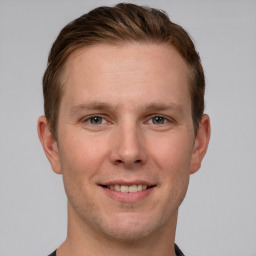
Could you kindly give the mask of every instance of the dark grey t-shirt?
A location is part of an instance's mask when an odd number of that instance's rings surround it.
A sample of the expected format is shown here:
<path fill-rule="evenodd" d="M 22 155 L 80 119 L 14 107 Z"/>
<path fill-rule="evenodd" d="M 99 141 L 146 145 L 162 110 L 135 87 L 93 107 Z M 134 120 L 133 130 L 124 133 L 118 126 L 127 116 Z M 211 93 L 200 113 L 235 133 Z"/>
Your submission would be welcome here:
<path fill-rule="evenodd" d="M 175 245 L 175 250 L 176 256 L 185 256 L 176 244 Z M 56 249 L 52 254 L 48 255 L 51 256 L 56 256 Z"/>

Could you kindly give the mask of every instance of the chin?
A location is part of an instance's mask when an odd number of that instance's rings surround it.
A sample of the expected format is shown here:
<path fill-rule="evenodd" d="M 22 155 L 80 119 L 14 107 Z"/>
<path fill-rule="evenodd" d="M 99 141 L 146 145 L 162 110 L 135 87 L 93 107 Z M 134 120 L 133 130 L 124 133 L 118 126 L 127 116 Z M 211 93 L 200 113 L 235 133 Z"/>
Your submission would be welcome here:
<path fill-rule="evenodd" d="M 154 221 L 150 220 L 147 221 L 145 218 L 136 218 L 136 216 L 127 216 L 123 217 L 115 218 L 115 222 L 113 222 L 109 223 L 108 227 L 105 228 L 105 234 L 110 238 L 129 243 L 135 242 L 139 240 L 143 240 L 145 238 L 152 235 L 159 224 L 155 225 Z"/>
<path fill-rule="evenodd" d="M 130 243 L 142 240 L 147 237 L 151 234 L 150 229 L 147 229 L 147 230 L 143 227 L 140 228 L 136 227 L 131 227 L 131 226 L 127 229 L 128 228 L 124 229 L 123 227 L 119 228 L 118 227 L 114 229 L 108 231 L 108 237 L 113 239 L 116 240 Z"/>

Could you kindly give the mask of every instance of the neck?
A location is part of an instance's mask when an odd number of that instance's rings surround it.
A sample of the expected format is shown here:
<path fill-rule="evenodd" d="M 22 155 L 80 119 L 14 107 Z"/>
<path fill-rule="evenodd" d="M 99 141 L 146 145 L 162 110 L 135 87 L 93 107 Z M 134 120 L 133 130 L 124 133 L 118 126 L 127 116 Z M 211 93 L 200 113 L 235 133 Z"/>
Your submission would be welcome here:
<path fill-rule="evenodd" d="M 151 256 L 155 255 L 168 256 L 175 256 L 174 242 L 177 219 L 177 212 L 173 218 L 160 229 L 151 234 L 139 239 L 122 240 L 114 238 L 96 231 L 82 221 L 79 217 L 75 215 L 69 207 L 68 218 L 68 232 L 66 240 L 57 250 L 57 256 L 66 256 L 70 255 L 75 256 L 103 256 L 107 255 L 116 256 L 131 256 L 129 255 L 138 256 Z"/>

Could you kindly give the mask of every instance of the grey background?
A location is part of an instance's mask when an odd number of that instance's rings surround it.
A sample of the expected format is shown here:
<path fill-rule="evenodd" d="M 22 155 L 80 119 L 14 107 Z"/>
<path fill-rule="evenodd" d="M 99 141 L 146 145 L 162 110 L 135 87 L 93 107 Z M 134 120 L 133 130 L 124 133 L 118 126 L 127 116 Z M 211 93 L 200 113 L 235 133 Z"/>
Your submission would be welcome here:
<path fill-rule="evenodd" d="M 201 56 L 207 79 L 206 104 L 206 112 L 210 115 L 212 124 L 212 135 L 209 149 L 200 171 L 192 176 L 187 196 L 180 209 L 176 240 L 186 255 L 195 256 L 249 256 L 256 255 L 256 42 L 256 1 L 213 1 L 207 0 L 195 1 L 175 0 L 145 1 L 131 1 L 166 10 L 173 21 L 182 25 L 193 37 Z M 43 112 L 43 104 L 41 86 L 41 80 L 51 45 L 61 28 L 70 21 L 97 6 L 102 5 L 112 5 L 118 1 L 66 1 L 0 0 L 0 256 L 45 256 L 53 250 L 66 238 L 66 200 L 61 177 L 53 173 L 45 157 L 37 136 L 36 127 L 37 119 Z"/>

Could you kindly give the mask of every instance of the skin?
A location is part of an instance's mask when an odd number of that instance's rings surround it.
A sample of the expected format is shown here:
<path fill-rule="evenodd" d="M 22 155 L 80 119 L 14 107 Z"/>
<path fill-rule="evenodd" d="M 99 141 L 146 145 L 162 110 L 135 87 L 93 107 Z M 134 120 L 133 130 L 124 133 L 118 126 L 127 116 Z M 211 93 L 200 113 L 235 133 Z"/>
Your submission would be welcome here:
<path fill-rule="evenodd" d="M 82 49 L 72 54 L 67 61 L 63 79 L 64 85 L 64 92 L 60 107 L 58 123 L 58 141 L 55 141 L 50 132 L 45 116 L 39 117 L 38 132 L 42 145 L 54 171 L 62 175 L 68 200 L 68 233 L 66 241 L 61 245 L 57 252 L 60 256 L 71 255 L 75 256 L 88 255 L 175 255 L 174 243 L 178 209 L 186 194 L 190 175 L 199 169 L 208 145 L 210 134 L 210 124 L 208 115 L 203 115 L 196 137 L 194 132 L 189 91 L 189 71 L 185 62 L 173 46 L 135 43 L 129 43 L 121 45 L 96 45 Z M 111 197 L 101 185 L 117 180 L 128 182 L 142 181 L 155 185 L 148 194 L 140 199 L 126 202 Z"/>

